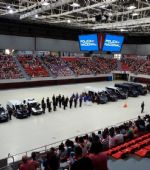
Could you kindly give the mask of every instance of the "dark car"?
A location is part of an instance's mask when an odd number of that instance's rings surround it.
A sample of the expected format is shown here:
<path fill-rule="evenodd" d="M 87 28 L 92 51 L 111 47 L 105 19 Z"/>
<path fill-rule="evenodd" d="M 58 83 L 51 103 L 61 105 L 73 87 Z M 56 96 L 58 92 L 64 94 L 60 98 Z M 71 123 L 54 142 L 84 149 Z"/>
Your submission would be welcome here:
<path fill-rule="evenodd" d="M 141 95 L 146 95 L 147 93 L 147 89 L 145 88 L 140 84 L 132 83 L 125 83 L 123 84 L 127 84 L 134 87 L 139 93 Z"/>
<path fill-rule="evenodd" d="M 116 87 L 106 87 L 107 89 L 116 95 L 117 95 L 118 99 L 127 99 L 128 97 L 128 96 L 127 92 L 125 92 L 120 89 Z"/>
<path fill-rule="evenodd" d="M 3 107 L 0 107 L 0 122 L 5 122 L 9 120 L 8 113 Z"/>
<path fill-rule="evenodd" d="M 117 101 L 118 99 L 116 94 L 115 96 L 115 94 L 108 90 L 104 91 L 104 92 L 108 99 L 108 101 Z"/>
<path fill-rule="evenodd" d="M 7 106 L 11 108 L 13 112 L 13 114 L 16 118 L 20 119 L 27 118 L 29 115 L 29 111 L 28 113 L 27 107 L 24 106 L 21 101 L 17 100 L 11 100 L 7 102 Z"/>
<path fill-rule="evenodd" d="M 27 118 L 29 115 L 28 111 L 26 107 L 22 105 L 15 105 L 15 109 L 16 107 L 14 114 L 15 117 L 19 119 Z"/>
<path fill-rule="evenodd" d="M 117 87 L 121 89 L 123 91 L 128 94 L 129 97 L 138 97 L 139 96 L 139 92 L 133 87 L 127 84 L 115 84 L 115 87 Z"/>
<path fill-rule="evenodd" d="M 108 102 L 108 98 L 106 94 L 104 93 L 106 92 L 98 92 L 98 96 L 97 101 L 98 99 L 97 103 L 100 104 L 104 104 Z"/>

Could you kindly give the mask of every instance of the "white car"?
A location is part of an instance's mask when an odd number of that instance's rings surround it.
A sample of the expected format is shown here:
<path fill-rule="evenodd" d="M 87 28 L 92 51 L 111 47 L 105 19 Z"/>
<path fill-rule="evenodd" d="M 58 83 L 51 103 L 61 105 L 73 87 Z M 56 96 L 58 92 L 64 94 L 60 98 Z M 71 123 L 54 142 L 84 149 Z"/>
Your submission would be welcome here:
<path fill-rule="evenodd" d="M 9 100 L 7 103 L 8 106 L 12 109 L 13 109 L 14 112 L 13 113 L 14 116 L 19 119 L 27 118 L 29 115 L 27 108 L 23 106 L 22 102 L 19 100 Z"/>
<path fill-rule="evenodd" d="M 29 105 L 31 108 L 31 114 L 34 115 L 39 115 L 43 113 L 43 112 L 42 108 L 41 108 L 39 103 L 33 98 L 28 98 L 24 100 L 23 99 L 23 104 L 25 100 L 25 105 Z"/>

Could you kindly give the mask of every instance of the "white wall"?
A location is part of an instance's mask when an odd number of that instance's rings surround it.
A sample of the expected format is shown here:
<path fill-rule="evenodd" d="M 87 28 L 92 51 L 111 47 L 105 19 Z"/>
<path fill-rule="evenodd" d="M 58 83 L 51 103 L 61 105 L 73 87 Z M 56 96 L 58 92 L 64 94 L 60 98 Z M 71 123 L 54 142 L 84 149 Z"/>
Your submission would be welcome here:
<path fill-rule="evenodd" d="M 24 37 L 20 36 L 4 35 L 0 35 L 0 49 L 7 49 L 26 50 L 37 50 L 42 51 L 46 50 L 51 51 L 66 51 L 80 53 L 79 43 L 76 41 L 59 40 L 47 38 Z M 146 55 L 150 55 L 150 44 L 141 45 L 133 44 L 124 44 L 122 50 L 122 54 L 131 54 Z"/>

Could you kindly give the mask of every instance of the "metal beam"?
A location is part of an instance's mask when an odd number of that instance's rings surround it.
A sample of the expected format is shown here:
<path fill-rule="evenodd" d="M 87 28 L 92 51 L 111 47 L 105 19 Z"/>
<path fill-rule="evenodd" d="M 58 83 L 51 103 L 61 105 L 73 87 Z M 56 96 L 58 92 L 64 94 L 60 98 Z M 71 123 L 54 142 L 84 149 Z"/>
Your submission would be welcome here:
<path fill-rule="evenodd" d="M 150 17 L 146 17 L 148 18 L 143 18 L 132 20 L 123 21 L 112 23 L 100 24 L 96 26 L 93 27 L 93 29 L 109 29 L 121 27 L 125 27 L 135 25 L 139 25 L 140 26 L 142 24 L 146 24 L 150 23 Z"/>
<path fill-rule="evenodd" d="M 118 0 L 105 0 L 104 2 L 100 2 L 95 4 L 84 7 L 78 8 L 79 9 L 74 9 L 70 11 L 58 14 L 46 16 L 40 17 L 38 18 L 42 19 L 49 18 L 58 17 L 65 16 L 73 13 L 77 13 L 82 11 L 94 8 L 98 6 L 106 5 L 107 4 L 111 4 L 117 1 Z"/>
<path fill-rule="evenodd" d="M 25 19 L 26 18 L 37 14 L 48 10 L 53 9 L 66 4 L 72 3 L 74 0 L 60 0 L 55 3 L 51 3 L 53 4 L 50 3 L 49 5 L 45 6 L 41 6 L 41 7 L 32 11 L 22 15 L 20 15 L 20 19 Z"/>

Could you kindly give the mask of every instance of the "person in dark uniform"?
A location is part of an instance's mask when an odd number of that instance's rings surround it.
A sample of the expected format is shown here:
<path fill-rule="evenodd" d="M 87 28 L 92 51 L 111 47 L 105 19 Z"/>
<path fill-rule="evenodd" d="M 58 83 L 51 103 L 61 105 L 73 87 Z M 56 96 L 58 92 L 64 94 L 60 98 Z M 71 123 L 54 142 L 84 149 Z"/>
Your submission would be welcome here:
<path fill-rule="evenodd" d="M 61 99 L 61 102 L 63 106 L 63 104 L 65 99 L 64 94 Z"/>
<path fill-rule="evenodd" d="M 73 98 L 71 96 L 69 101 L 70 109 L 72 108 Z"/>
<path fill-rule="evenodd" d="M 141 104 L 141 113 L 145 112 L 144 111 L 144 105 L 145 107 L 144 100 Z"/>
<path fill-rule="evenodd" d="M 74 106 L 76 109 L 77 105 L 77 98 L 75 96 L 74 101 Z"/>
<path fill-rule="evenodd" d="M 53 104 L 53 111 L 56 111 L 56 101 L 54 101 Z"/>
<path fill-rule="evenodd" d="M 65 100 L 66 107 L 68 107 L 69 98 L 67 96 Z"/>
<path fill-rule="evenodd" d="M 45 101 L 44 103 L 42 103 L 43 114 L 44 112 L 45 114 L 46 105 Z"/>
<path fill-rule="evenodd" d="M 62 103 L 61 99 L 61 95 L 59 94 L 58 98 L 59 108 L 61 108 Z"/>
<path fill-rule="evenodd" d="M 52 109 L 50 100 L 47 104 L 48 112 L 50 113 Z"/>
<path fill-rule="evenodd" d="M 53 103 L 55 103 L 56 97 L 55 99 L 55 95 L 53 95 L 52 100 Z"/>
<path fill-rule="evenodd" d="M 29 103 L 27 103 L 28 116 L 30 116 L 32 111 L 31 107 Z"/>
<path fill-rule="evenodd" d="M 7 109 L 10 121 L 12 118 L 11 119 L 13 112 L 13 111 L 7 104 Z"/>
<path fill-rule="evenodd" d="M 49 97 L 48 96 L 46 100 L 47 106 L 50 101 Z"/>
<path fill-rule="evenodd" d="M 82 96 L 80 96 L 79 101 L 79 106 L 82 107 Z"/>
<path fill-rule="evenodd" d="M 43 98 L 41 102 L 41 106 L 44 102 L 45 104 L 44 98 Z"/>
<path fill-rule="evenodd" d="M 58 106 L 59 101 L 59 97 L 57 95 L 56 97 L 56 106 Z"/>
<path fill-rule="evenodd" d="M 66 99 L 64 97 L 63 106 L 64 111 L 66 108 Z"/>

